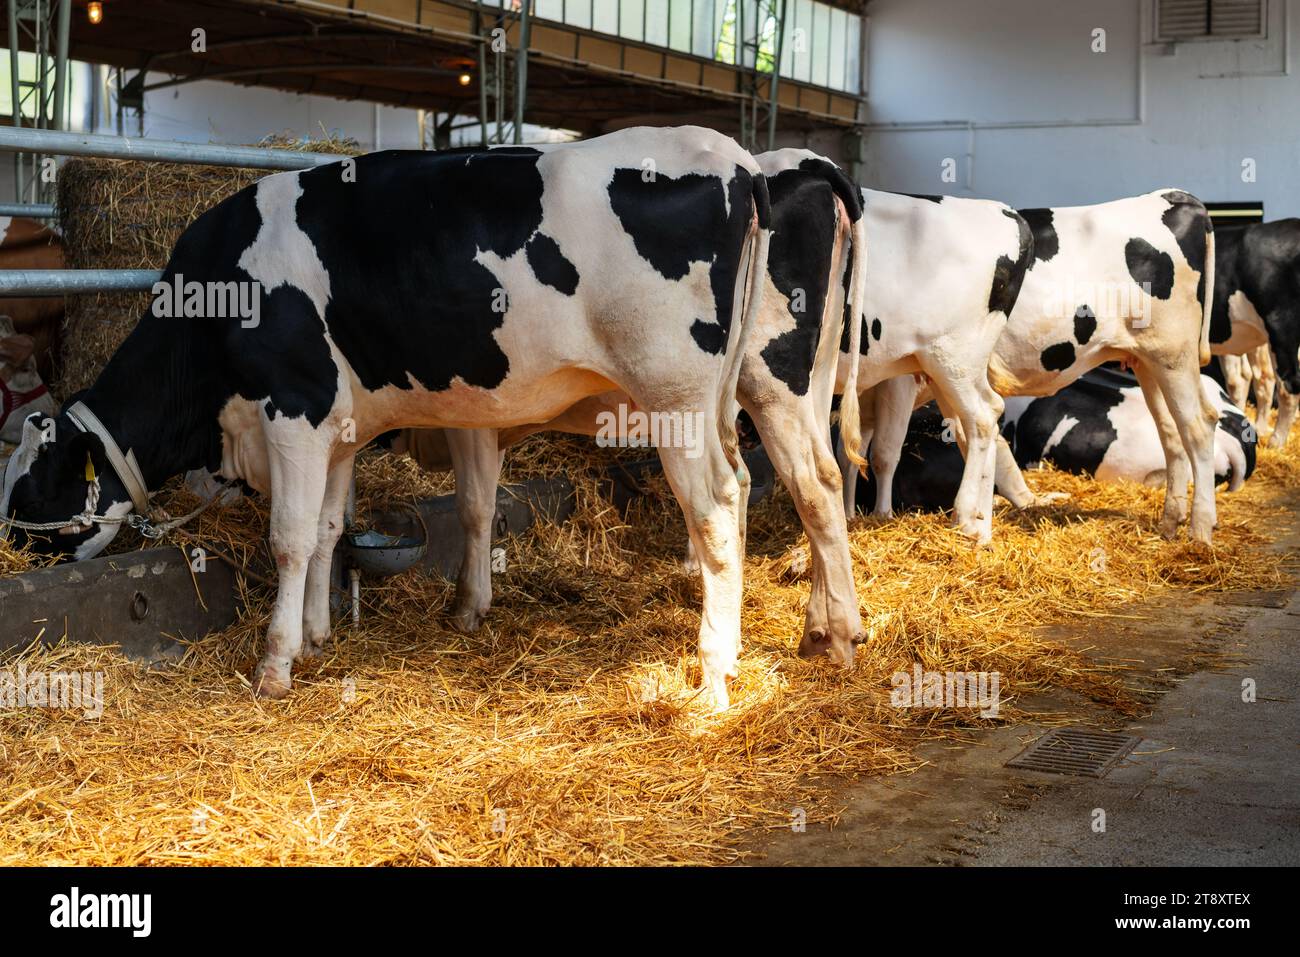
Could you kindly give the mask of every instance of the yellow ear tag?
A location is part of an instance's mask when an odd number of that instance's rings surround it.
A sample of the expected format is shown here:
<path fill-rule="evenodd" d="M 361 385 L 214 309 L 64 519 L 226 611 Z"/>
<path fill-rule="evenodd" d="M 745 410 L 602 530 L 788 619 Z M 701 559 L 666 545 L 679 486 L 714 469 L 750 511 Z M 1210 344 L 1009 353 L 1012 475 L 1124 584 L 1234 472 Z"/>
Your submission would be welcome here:
<path fill-rule="evenodd" d="M 96 477 L 94 468 L 90 453 L 87 452 L 85 468 L 85 480 L 89 483 L 95 481 Z"/>

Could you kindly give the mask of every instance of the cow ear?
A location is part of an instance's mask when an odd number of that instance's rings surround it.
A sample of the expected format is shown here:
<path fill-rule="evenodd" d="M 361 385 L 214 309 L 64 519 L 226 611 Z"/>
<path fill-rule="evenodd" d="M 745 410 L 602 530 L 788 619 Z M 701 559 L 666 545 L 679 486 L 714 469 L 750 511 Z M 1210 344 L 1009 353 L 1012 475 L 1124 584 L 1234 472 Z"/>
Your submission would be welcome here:
<path fill-rule="evenodd" d="M 33 413 L 25 417 L 22 429 L 21 446 L 31 448 L 39 448 L 45 443 L 46 433 L 40 422 L 47 417 L 41 413 Z"/>

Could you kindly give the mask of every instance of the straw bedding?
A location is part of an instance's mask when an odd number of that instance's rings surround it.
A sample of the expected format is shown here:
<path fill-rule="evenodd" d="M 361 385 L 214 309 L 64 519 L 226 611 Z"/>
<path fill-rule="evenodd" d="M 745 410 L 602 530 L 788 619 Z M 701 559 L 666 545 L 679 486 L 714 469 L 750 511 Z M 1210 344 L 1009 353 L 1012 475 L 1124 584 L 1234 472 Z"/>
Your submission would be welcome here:
<path fill-rule="evenodd" d="M 362 625 L 339 624 L 325 659 L 295 669 L 295 692 L 283 703 L 256 702 L 247 679 L 268 620 L 272 591 L 252 578 L 243 582 L 247 610 L 236 626 L 192 644 L 177 667 L 148 669 L 105 649 L 62 645 L 0 660 L 0 670 L 104 672 L 103 716 L 30 708 L 0 712 L 0 864 L 468 864 L 657 864 L 731 861 L 744 828 L 786 826 L 796 806 L 813 822 L 835 816 L 829 785 L 844 776 L 904 772 L 917 766 L 915 745 L 936 735 L 960 740 L 988 720 L 969 710 L 893 708 L 889 676 L 918 662 L 928 671 L 1000 671 L 1003 721 L 1017 719 L 1016 698 L 1050 686 L 1070 689 L 1121 716 L 1139 714 L 1146 701 L 1132 674 L 1100 666 L 1044 636 L 1038 626 L 1085 617 L 1102 621 L 1122 605 L 1161 593 L 1274 588 L 1291 576 L 1258 532 L 1300 484 L 1300 435 L 1282 452 L 1261 451 L 1258 472 L 1241 493 L 1221 496 L 1215 549 L 1162 541 L 1154 531 L 1162 492 L 1134 486 L 1108 486 L 1050 471 L 1030 476 L 1039 490 L 1069 491 L 1069 503 L 1028 513 L 1000 510 L 991 547 L 975 550 L 936 515 L 854 523 L 850 545 L 869 639 L 852 673 L 794 657 L 809 586 L 793 559 L 804 547 L 792 505 L 783 491 L 751 510 L 740 673 L 727 714 L 707 716 L 696 699 L 699 584 L 678 570 L 686 532 L 662 478 L 621 518 L 589 478 L 577 481 L 578 511 L 564 526 L 541 525 L 508 545 L 506 573 L 494 577 L 494 609 L 482 633 L 465 637 L 447 626 L 452 585 L 414 572 L 365 587 Z M 264 173 L 96 160 L 69 162 L 60 175 L 60 210 L 72 267 L 161 268 L 179 232 L 198 213 Z M 147 294 L 101 295 L 70 301 L 57 392 L 63 397 L 89 384 L 147 304 Z M 202 543 L 267 578 L 266 502 L 248 500 L 203 514 L 191 529 Z M 360 509 L 452 491 L 451 476 L 427 475 L 407 459 L 367 452 L 357 470 Z M 536 436 L 510 455 L 505 480 L 582 472 L 609 460 L 584 440 Z M 0 575 L 31 569 L 37 560 L 0 542 Z M 356 144 L 329 141 L 272 145 L 348 153 Z M 175 485 L 159 494 L 175 514 L 194 503 Z M 115 551 L 144 544 L 123 532 Z"/>
<path fill-rule="evenodd" d="M 855 571 L 870 636 L 852 673 L 794 657 L 809 585 L 791 567 L 791 547 L 800 541 L 793 508 L 783 491 L 751 510 L 744 616 L 745 647 L 729 713 L 707 716 L 695 699 L 699 586 L 677 568 L 686 533 L 662 480 L 621 519 L 588 482 L 579 482 L 580 511 L 564 526 L 543 525 L 509 544 L 507 572 L 496 577 L 495 607 L 480 635 L 462 636 L 445 623 L 453 586 L 414 572 L 365 587 L 363 625 L 340 624 L 325 659 L 296 669 L 294 693 L 284 703 L 255 702 L 247 678 L 269 615 L 270 590 L 248 584 L 248 611 L 236 626 L 193 644 L 178 667 L 150 671 L 107 650 L 65 646 L 23 653 L 26 669 L 105 671 L 105 712 L 98 720 L 39 708 L 0 712 L 0 863 L 660 864 L 730 861 L 744 828 L 787 826 L 796 806 L 814 823 L 836 814 L 827 786 L 844 776 L 901 772 L 917 767 L 914 746 L 936 735 L 960 740 L 986 721 L 970 711 L 891 708 L 890 675 L 919 661 L 927 670 L 1000 671 L 1003 721 L 1016 720 L 1016 698 L 1049 686 L 1069 688 L 1122 717 L 1145 710 L 1134 674 L 1103 668 L 1043 636 L 1036 626 L 1086 617 L 1102 623 L 1123 604 L 1161 593 L 1276 588 L 1291 574 L 1254 530 L 1293 501 L 1300 465 L 1300 436 L 1283 453 L 1262 451 L 1259 473 L 1236 495 L 1220 495 L 1220 526 L 1214 549 L 1161 540 L 1154 531 L 1162 493 L 1135 486 L 1107 486 L 1051 471 L 1029 476 L 1039 490 L 1068 490 L 1072 501 L 1028 514 L 1000 510 L 991 547 L 974 550 L 937 516 L 908 516 L 884 525 L 860 520 L 851 531 Z M 266 570 L 265 503 L 248 501 L 201 516 L 196 533 L 256 569 Z M 362 495 L 382 502 L 447 490 L 449 478 L 425 476 L 404 460 L 373 454 L 358 470 Z M 507 465 L 513 478 L 591 464 L 594 453 L 577 441 L 537 438 Z M 25 558 L 0 551 L 0 568 L 21 568 Z M 173 489 L 176 510 L 191 501 Z"/>

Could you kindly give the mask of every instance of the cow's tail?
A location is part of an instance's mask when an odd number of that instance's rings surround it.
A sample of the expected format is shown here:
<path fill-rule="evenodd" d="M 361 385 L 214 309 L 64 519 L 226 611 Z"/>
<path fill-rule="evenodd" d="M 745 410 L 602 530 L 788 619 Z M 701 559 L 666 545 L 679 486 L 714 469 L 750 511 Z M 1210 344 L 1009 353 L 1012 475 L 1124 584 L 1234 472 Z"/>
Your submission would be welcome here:
<path fill-rule="evenodd" d="M 847 376 L 840 407 L 840 425 L 843 448 L 850 461 L 861 467 L 867 464 L 862 455 L 861 440 L 861 423 L 858 390 L 858 375 L 865 295 L 867 246 L 866 235 L 866 217 L 864 211 L 853 224 L 850 235 L 851 267 L 849 294 L 843 320 L 849 324 Z"/>
<path fill-rule="evenodd" d="M 761 172 L 751 169 L 753 210 L 745 242 L 748 257 L 742 256 L 736 287 L 739 292 L 742 288 L 741 278 L 745 277 L 742 295 L 734 296 L 726 355 L 717 410 L 717 427 L 724 451 L 732 468 L 739 468 L 741 462 L 736 424 L 736 393 L 745 350 L 761 306 L 764 283 L 766 279 L 771 220 L 770 201 L 766 179 Z"/>
<path fill-rule="evenodd" d="M 1212 222 L 1206 213 L 1205 260 L 1202 276 L 1204 288 L 1201 331 L 1199 353 L 1199 364 L 1203 368 L 1211 362 L 1210 338 L 1211 316 L 1214 301 L 1215 277 L 1215 236 Z"/>

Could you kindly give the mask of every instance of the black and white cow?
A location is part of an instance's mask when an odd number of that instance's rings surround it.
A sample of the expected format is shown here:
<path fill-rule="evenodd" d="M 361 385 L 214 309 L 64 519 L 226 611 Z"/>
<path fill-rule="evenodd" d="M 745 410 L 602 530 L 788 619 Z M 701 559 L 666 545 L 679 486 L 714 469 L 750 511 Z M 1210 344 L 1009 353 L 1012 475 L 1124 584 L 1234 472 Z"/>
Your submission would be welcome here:
<path fill-rule="evenodd" d="M 1047 461 L 1068 472 L 1090 475 L 1105 482 L 1132 481 L 1152 485 L 1166 484 L 1166 465 L 1155 422 L 1147 406 L 1138 380 L 1130 373 L 1098 367 L 1050 397 L 1008 397 L 1002 430 L 1021 469 Z M 1214 441 L 1214 475 L 1216 485 L 1227 483 L 1231 492 L 1237 490 L 1254 471 L 1257 433 L 1241 409 L 1234 405 L 1224 390 L 1210 376 L 1201 375 L 1201 391 L 1217 413 Z"/>
<path fill-rule="evenodd" d="M 1250 353 L 1264 347 L 1270 348 L 1279 390 L 1279 416 L 1268 446 L 1278 449 L 1285 444 L 1300 401 L 1300 219 L 1291 218 L 1219 231 L 1217 238 L 1215 292 L 1210 337 L 1214 353 L 1225 356 Z M 1266 376 L 1262 376 L 1257 389 L 1257 425 L 1263 425 L 1273 400 Z M 1264 366 L 1258 359 L 1252 365 Z"/>
<path fill-rule="evenodd" d="M 908 401 L 891 416 L 887 408 L 897 395 L 892 379 L 913 382 L 914 374 L 928 378 L 943 412 L 957 424 L 956 434 L 966 458 L 953 521 L 964 532 L 983 544 L 991 537 L 997 425 L 1004 404 L 990 385 L 986 370 L 1021 290 L 1032 255 L 1033 241 L 1026 220 L 1002 203 L 953 197 L 913 196 L 863 189 L 868 244 L 871 249 L 857 369 L 859 389 L 876 391 L 861 404 L 862 447 L 871 446 L 876 469 L 892 469 L 912 406 Z M 858 467 L 842 454 L 845 508 L 852 512 Z M 848 392 L 844 371 L 850 364 L 847 343 L 842 343 L 840 384 Z"/>
<path fill-rule="evenodd" d="M 847 667 L 862 630 L 833 451 L 824 437 L 836 367 L 836 348 L 846 312 L 841 276 L 846 278 L 848 300 L 860 303 L 864 241 L 858 188 L 832 163 L 810 152 L 790 150 L 756 157 L 767 179 L 771 202 L 772 235 L 763 302 L 750 333 L 737 384 L 736 399 L 750 415 L 778 474 L 790 491 L 809 539 L 812 560 L 812 584 L 800 651 L 805 656 L 824 654 Z M 458 514 L 465 532 L 466 548 L 457 585 L 457 624 L 467 631 L 479 627 L 491 601 L 490 540 L 502 452 L 527 435 L 549 429 L 616 439 L 627 437 L 609 426 L 635 420 L 641 409 L 625 393 L 613 391 L 588 398 L 549 421 L 493 432 L 446 431 L 444 438 L 412 431 L 400 441 L 433 466 L 445 460 L 440 448 L 444 442 L 456 474 Z M 748 478 L 741 465 L 741 542 Z M 857 436 L 856 412 L 850 407 L 843 416 L 851 435 Z M 692 537 L 688 569 L 699 567 Z M 430 446 L 433 455 L 421 455 L 423 446 Z"/>
<path fill-rule="evenodd" d="M 811 544 L 812 589 L 800 652 L 850 664 L 861 627 L 839 494 L 840 481 L 824 428 L 834 391 L 846 392 L 840 415 L 844 436 L 858 436 L 855 376 L 869 383 L 898 369 L 924 369 L 940 381 L 969 422 L 988 420 L 995 435 L 1000 399 L 988 392 L 984 376 L 990 352 L 1016 296 L 1029 256 L 1029 227 L 1010 208 L 994 202 L 914 197 L 855 188 L 828 160 L 806 150 L 788 149 L 758 155 L 771 192 L 773 229 L 767 290 L 741 369 L 736 399 L 750 415 L 778 474 L 791 492 Z M 478 441 L 475 454 L 473 438 L 448 435 L 468 547 L 457 592 L 489 597 L 489 525 L 495 504 L 497 444 Z M 502 449 L 523 434 L 549 427 L 593 435 L 595 415 L 614 412 L 626 398 L 613 394 L 593 398 L 551 422 L 500 435 Z M 987 478 L 990 506 L 968 524 L 986 529 L 991 515 L 991 439 L 963 477 L 973 488 Z M 843 323 L 844 306 L 850 315 L 872 316 L 871 322 Z M 841 252 L 852 249 L 853 268 L 846 269 Z M 870 250 L 869 264 L 862 268 L 862 248 Z M 846 361 L 851 353 L 862 357 L 856 365 Z"/>
<path fill-rule="evenodd" d="M 1001 430 L 1022 469 L 1046 463 L 1075 474 L 1088 475 L 1105 482 L 1127 481 L 1163 486 L 1166 466 L 1156 426 L 1134 375 L 1098 367 L 1049 397 L 1008 397 Z M 911 414 L 898 466 L 893 473 L 893 500 L 901 510 L 937 511 L 952 508 L 963 466 L 951 423 L 929 402 Z M 1254 470 L 1257 437 L 1252 425 L 1213 379 L 1202 375 L 1202 390 L 1219 412 L 1215 434 L 1214 481 L 1236 491 Z M 880 496 L 874 471 L 859 488 L 857 505 L 871 509 Z"/>
<path fill-rule="evenodd" d="M 1001 396 L 1050 395 L 1105 361 L 1120 361 L 1132 365 L 1156 424 L 1166 461 L 1166 499 L 1160 530 L 1171 538 L 1188 513 L 1187 485 L 1195 480 L 1190 529 L 1192 539 L 1209 543 L 1215 523 L 1213 468 L 1213 426 L 1219 415 L 1201 389 L 1199 368 L 1209 360 L 1210 307 L 1214 285 L 1214 232 L 1203 203 L 1182 190 L 1167 189 L 1095 206 L 1020 210 L 1033 232 L 1033 261 L 988 367 L 988 380 Z M 1021 508 L 1044 500 L 1029 490 L 1005 441 L 998 436 L 996 482 L 999 492 Z M 905 396 L 888 404 L 894 418 L 887 433 L 896 441 L 901 431 L 897 421 L 915 384 L 904 378 L 890 387 Z"/>
<path fill-rule="evenodd" d="M 288 694 L 293 660 L 319 652 L 330 631 L 329 570 L 357 449 L 382 432 L 405 426 L 492 429 L 548 420 L 587 396 L 621 388 L 642 408 L 697 417 L 703 422 L 698 449 L 660 448 L 660 455 L 704 567 L 700 651 L 705 687 L 719 707 L 727 704 L 726 677 L 736 674 L 741 594 L 736 443 L 732 397 L 766 269 L 769 203 L 760 167 L 734 141 L 708 129 L 632 129 L 573 144 L 483 151 L 377 153 L 310 170 L 270 175 L 203 214 L 181 236 L 168 264 L 158 298 L 169 283 L 255 284 L 254 318 L 161 318 L 154 304 L 80 401 L 47 424 L 31 418 L 5 475 L 0 513 L 29 523 L 68 522 L 58 533 L 34 537 L 38 549 L 85 558 L 106 546 L 118 526 L 80 520 L 89 510 L 118 519 L 148 506 L 143 491 L 198 466 L 271 495 L 271 546 L 279 571 L 278 594 L 254 688 L 264 697 Z"/>

